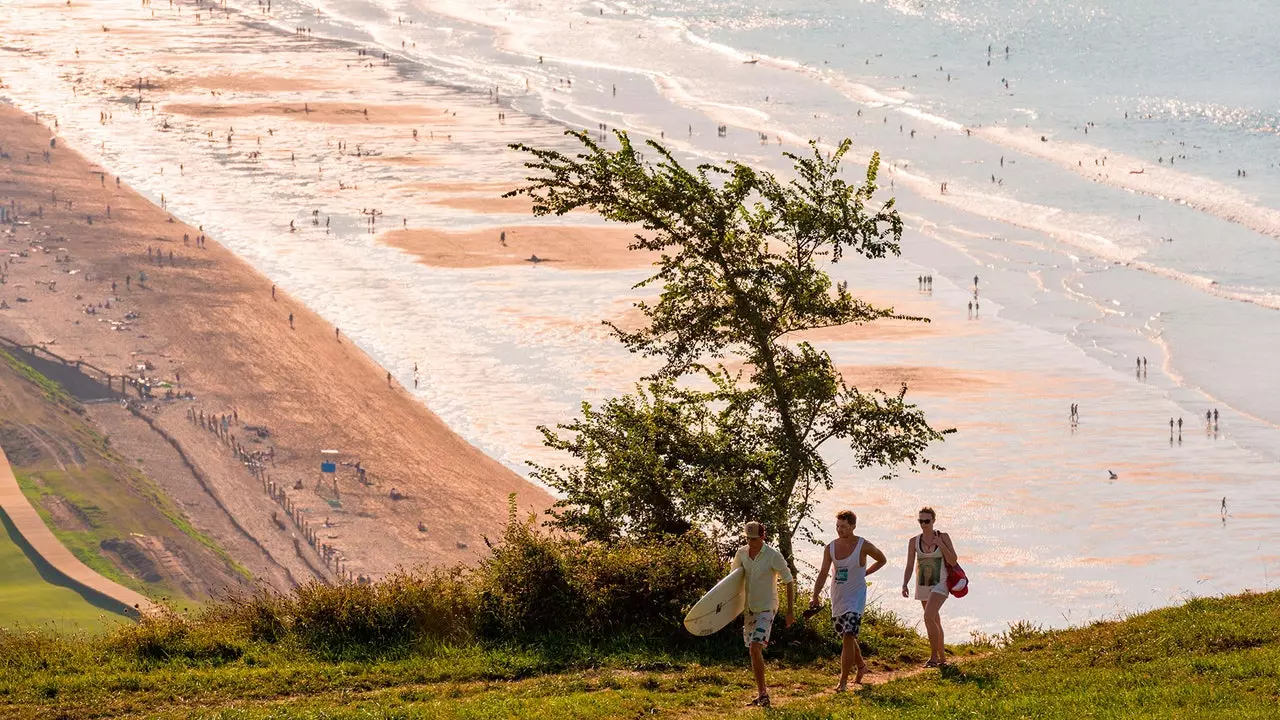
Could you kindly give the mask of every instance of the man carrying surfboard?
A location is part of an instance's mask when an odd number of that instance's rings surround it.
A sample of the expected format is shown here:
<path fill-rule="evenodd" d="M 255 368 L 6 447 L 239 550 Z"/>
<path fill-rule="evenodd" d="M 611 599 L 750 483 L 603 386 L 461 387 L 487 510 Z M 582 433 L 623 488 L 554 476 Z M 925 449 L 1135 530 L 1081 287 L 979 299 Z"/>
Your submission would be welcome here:
<path fill-rule="evenodd" d="M 866 668 L 857 639 L 866 605 L 867 593 L 866 577 L 881 569 L 887 562 L 884 553 L 871 543 L 855 535 L 857 517 L 851 510 L 843 510 L 836 515 L 837 539 L 826 547 L 821 568 L 816 580 L 810 606 L 815 609 L 820 606 L 820 594 L 828 575 L 832 574 L 831 607 L 835 631 L 842 638 L 841 675 L 836 692 L 846 692 L 850 671 L 856 666 L 855 684 L 861 683 Z M 869 568 L 866 563 L 868 556 L 875 561 Z"/>
<path fill-rule="evenodd" d="M 762 523 L 751 521 L 744 526 L 748 545 L 739 548 L 733 558 L 731 570 L 744 569 L 746 589 L 743 636 L 750 655 L 752 667 L 759 694 L 748 706 L 770 707 L 770 701 L 766 684 L 763 650 L 768 643 L 778 606 L 777 583 L 780 578 L 787 588 L 788 609 L 785 619 L 788 628 L 794 623 L 795 582 L 784 558 L 775 548 L 765 544 L 766 528 Z"/>

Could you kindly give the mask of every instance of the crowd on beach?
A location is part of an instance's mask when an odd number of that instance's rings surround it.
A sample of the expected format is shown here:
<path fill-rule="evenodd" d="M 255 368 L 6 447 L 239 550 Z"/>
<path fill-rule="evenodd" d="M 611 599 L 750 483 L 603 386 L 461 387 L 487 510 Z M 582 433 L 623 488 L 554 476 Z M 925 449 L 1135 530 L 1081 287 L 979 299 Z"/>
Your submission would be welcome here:
<path fill-rule="evenodd" d="M 868 577 L 883 569 L 889 560 L 875 544 L 856 534 L 857 515 L 848 509 L 836 513 L 836 538 L 826 545 L 805 618 L 821 611 L 821 596 L 830 577 L 830 608 L 834 629 L 843 644 L 837 693 L 846 691 L 852 674 L 855 685 L 863 681 L 867 668 L 858 640 L 867 604 Z M 768 529 L 764 524 L 753 520 L 744 526 L 746 544 L 736 550 L 730 567 L 743 570 L 745 585 L 745 603 L 742 631 L 758 692 L 748 706 L 770 707 L 770 698 L 766 680 L 764 656 L 779 607 L 777 585 L 782 582 L 787 596 L 786 626 L 790 627 L 795 621 L 796 580 L 782 553 L 767 543 Z M 917 520 L 920 530 L 907 544 L 901 595 L 920 601 L 931 654 L 923 668 L 941 668 L 947 666 L 945 639 L 940 611 L 949 596 L 964 597 L 968 591 L 968 580 L 962 568 L 951 536 L 936 529 L 937 512 L 927 505 L 919 510 Z"/>

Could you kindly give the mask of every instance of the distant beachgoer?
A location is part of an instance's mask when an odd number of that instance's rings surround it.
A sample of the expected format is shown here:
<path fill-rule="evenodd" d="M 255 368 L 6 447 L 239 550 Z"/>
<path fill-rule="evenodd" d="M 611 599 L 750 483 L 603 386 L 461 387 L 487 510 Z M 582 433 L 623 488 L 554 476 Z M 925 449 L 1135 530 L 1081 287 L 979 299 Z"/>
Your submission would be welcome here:
<path fill-rule="evenodd" d="M 1212 410 L 1213 416 L 1213 422 L 1216 428 L 1218 424 L 1219 418 L 1219 413 L 1216 408 Z"/>
<path fill-rule="evenodd" d="M 294 329 L 294 317 L 293 313 L 289 313 L 288 319 L 289 321 L 289 325 L 291 329 Z"/>
<path fill-rule="evenodd" d="M 340 330 L 337 328 L 335 328 L 335 338 L 340 344 Z"/>
<path fill-rule="evenodd" d="M 387 375 L 387 381 L 388 387 L 392 387 L 392 376 L 390 372 L 388 370 Z"/>
<path fill-rule="evenodd" d="M 1169 421 L 1170 430 L 1171 432 L 1171 436 L 1172 436 L 1174 429 L 1175 424 L 1175 420 L 1171 417 Z"/>
<path fill-rule="evenodd" d="M 921 602 L 924 613 L 924 619 L 931 648 L 931 656 L 924 666 L 929 668 L 946 665 L 943 629 L 939 611 L 949 594 L 947 582 L 948 568 L 958 564 L 958 558 L 949 535 L 935 530 L 936 513 L 931 507 L 923 507 L 918 514 L 918 523 L 923 531 L 909 542 L 904 580 L 901 590 L 903 597 L 910 597 L 909 584 L 914 569 L 916 576 L 915 598 Z"/>
<path fill-rule="evenodd" d="M 271 287 L 271 296 L 274 302 L 276 299 L 276 286 L 273 284 Z"/>
<path fill-rule="evenodd" d="M 1177 426 L 1179 434 L 1181 434 L 1181 432 L 1183 424 L 1183 420 L 1180 416 L 1177 420 Z"/>

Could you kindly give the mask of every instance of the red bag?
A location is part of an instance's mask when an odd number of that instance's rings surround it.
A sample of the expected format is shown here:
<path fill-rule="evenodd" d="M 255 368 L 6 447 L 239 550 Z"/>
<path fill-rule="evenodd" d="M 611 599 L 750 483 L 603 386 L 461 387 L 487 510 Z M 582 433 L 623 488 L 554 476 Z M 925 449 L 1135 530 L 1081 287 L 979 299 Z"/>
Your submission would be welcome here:
<path fill-rule="evenodd" d="M 960 598 L 967 595 L 969 588 L 968 578 L 963 569 L 958 565 L 953 565 L 947 567 L 947 584 L 950 595 Z"/>

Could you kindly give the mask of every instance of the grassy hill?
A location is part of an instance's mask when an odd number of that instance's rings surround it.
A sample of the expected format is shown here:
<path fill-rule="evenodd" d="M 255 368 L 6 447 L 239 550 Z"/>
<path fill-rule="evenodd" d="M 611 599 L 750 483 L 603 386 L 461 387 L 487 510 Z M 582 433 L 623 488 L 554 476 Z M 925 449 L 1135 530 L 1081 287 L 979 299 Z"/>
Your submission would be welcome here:
<path fill-rule="evenodd" d="M 877 684 L 840 696 L 832 695 L 837 662 L 829 652 L 805 652 L 817 636 L 795 630 L 770 650 L 770 679 L 775 706 L 770 712 L 742 707 L 753 691 L 741 646 L 734 647 L 733 627 L 724 635 L 676 643 L 667 649 L 635 638 L 523 645 L 420 643 L 391 652 L 370 651 L 338 658 L 283 637 L 275 642 L 243 640 L 247 614 L 231 608 L 194 619 L 164 618 L 83 642 L 65 635 L 0 635 L 0 716 L 18 718 L 61 717 L 340 718 L 555 718 L 673 717 L 880 718 L 1276 718 L 1280 712 L 1280 592 L 1194 601 L 1118 621 L 1061 631 L 1011 630 L 989 647 L 958 646 L 961 662 L 946 670 L 884 672 L 914 666 L 928 650 L 890 617 L 878 616 L 866 632 Z"/>
<path fill-rule="evenodd" d="M 209 539 L 194 529 L 173 502 L 135 465 L 112 449 L 110 441 L 89 422 L 81 405 L 60 386 L 9 353 L 0 350 L 0 442 L 24 494 L 56 536 L 83 563 L 109 579 L 150 596 L 199 601 L 208 599 L 202 588 L 210 586 L 238 586 L 247 582 L 247 573 Z M 47 606 L 40 603 L 0 604 L 0 626 L 50 620 L 49 609 L 65 602 Z M 18 591 L 17 576 L 0 575 L 0 593 Z M 36 570 L 28 560 L 24 570 L 28 576 Z"/>

